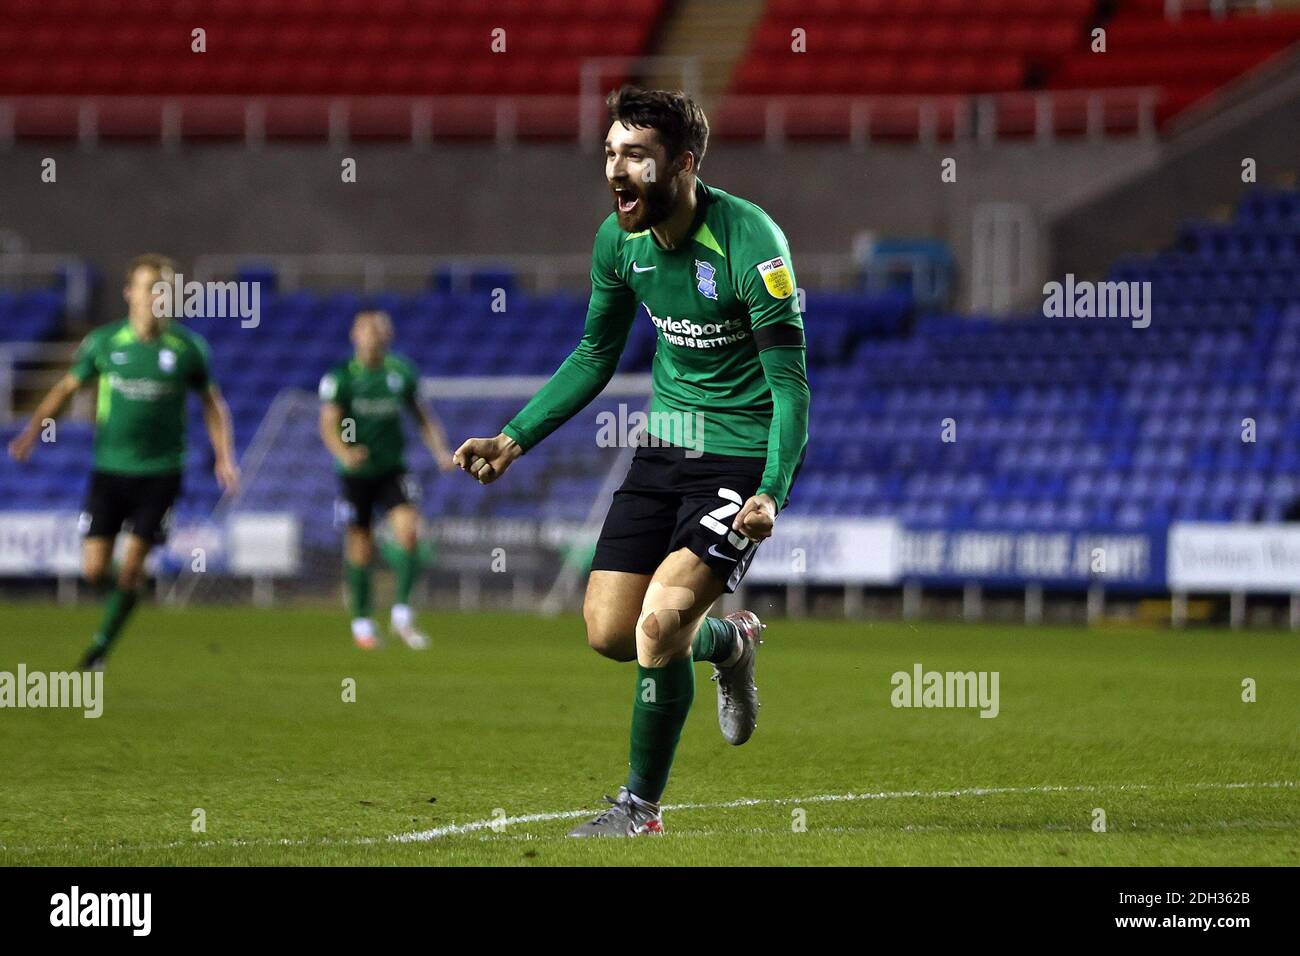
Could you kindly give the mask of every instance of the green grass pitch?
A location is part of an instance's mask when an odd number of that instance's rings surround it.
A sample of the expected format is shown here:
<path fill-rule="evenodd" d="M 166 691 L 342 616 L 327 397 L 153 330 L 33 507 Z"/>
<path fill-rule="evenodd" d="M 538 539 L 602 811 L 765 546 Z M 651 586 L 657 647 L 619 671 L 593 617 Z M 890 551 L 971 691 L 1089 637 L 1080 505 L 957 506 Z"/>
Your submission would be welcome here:
<path fill-rule="evenodd" d="M 579 621 L 498 614 L 424 614 L 433 649 L 420 654 L 395 644 L 373 654 L 353 649 L 342 613 L 314 609 L 145 609 L 137 615 L 105 674 L 103 717 L 90 719 L 70 710 L 0 710 L 0 863 L 8 865 L 299 864 L 506 865 L 610 864 L 1069 865 L 1297 865 L 1300 857 L 1300 637 L 1283 634 L 772 620 L 757 672 L 765 707 L 753 741 L 733 749 L 718 735 L 707 665 L 697 667 L 697 696 L 667 795 L 666 836 L 628 841 L 571 841 L 563 834 L 624 779 L 633 671 L 587 650 Z M 24 604 L 0 606 L 0 671 L 65 669 L 75 661 L 99 611 Z M 918 662 L 928 670 L 999 671 L 1000 714 L 983 720 L 973 710 L 893 708 L 890 675 Z M 1244 678 L 1257 682 L 1257 702 L 1242 702 Z M 342 700 L 346 678 L 356 680 L 356 702 Z M 1106 832 L 1093 831 L 1095 808 L 1105 811 Z M 193 832 L 194 810 L 205 813 L 206 832 Z"/>

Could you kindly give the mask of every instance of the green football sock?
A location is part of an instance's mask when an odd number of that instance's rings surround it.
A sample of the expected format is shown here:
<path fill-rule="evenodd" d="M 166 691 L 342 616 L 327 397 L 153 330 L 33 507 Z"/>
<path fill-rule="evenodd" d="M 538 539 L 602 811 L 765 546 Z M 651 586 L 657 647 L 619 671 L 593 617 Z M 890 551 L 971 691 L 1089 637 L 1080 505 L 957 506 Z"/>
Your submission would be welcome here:
<path fill-rule="evenodd" d="M 400 550 L 393 558 L 393 566 L 396 576 L 396 604 L 409 604 L 410 595 L 419 570 L 419 558 L 417 552 L 413 551 Z"/>
<path fill-rule="evenodd" d="M 349 591 L 349 605 L 353 618 L 369 618 L 371 614 L 371 573 L 369 567 L 356 565 L 348 563 L 346 569 L 346 578 Z"/>
<path fill-rule="evenodd" d="M 138 595 L 136 591 L 115 587 L 109 593 L 105 603 L 105 608 L 99 631 L 95 635 L 92 642 L 92 648 L 102 654 L 106 653 L 120 635 L 125 624 L 137 603 Z"/>
<path fill-rule="evenodd" d="M 706 661 L 716 664 L 720 664 L 726 661 L 736 652 L 736 633 L 731 624 L 720 618 L 706 617 L 702 621 L 693 639 L 692 646 L 692 660 L 697 661 Z"/>
<path fill-rule="evenodd" d="M 627 787 L 630 792 L 643 800 L 655 803 L 659 801 L 666 787 L 676 748 L 693 700 L 695 688 L 693 661 L 684 658 L 662 667 L 648 668 L 638 664 L 636 694 L 634 701 L 631 730 L 630 765 Z"/>

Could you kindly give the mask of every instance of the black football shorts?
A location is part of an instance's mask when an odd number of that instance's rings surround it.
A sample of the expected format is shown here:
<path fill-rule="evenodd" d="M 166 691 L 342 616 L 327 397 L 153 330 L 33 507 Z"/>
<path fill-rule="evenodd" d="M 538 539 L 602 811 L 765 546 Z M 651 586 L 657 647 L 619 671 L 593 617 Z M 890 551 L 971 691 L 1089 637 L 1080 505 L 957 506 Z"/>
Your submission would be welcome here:
<path fill-rule="evenodd" d="M 84 536 L 113 538 L 124 530 L 157 546 L 165 542 L 173 506 L 181 494 L 182 478 L 180 472 L 151 475 L 134 475 L 94 471 L 91 477 L 79 525 Z"/>
<path fill-rule="evenodd" d="M 371 477 L 341 475 L 340 479 L 341 497 L 336 506 L 336 524 L 367 529 L 371 527 L 377 511 L 382 514 L 400 505 L 419 503 L 422 491 L 415 478 L 404 471 L 398 471 Z"/>
<path fill-rule="evenodd" d="M 699 557 L 713 572 L 728 592 L 734 592 L 748 569 L 759 544 L 730 529 L 735 517 L 759 486 L 766 463 L 765 458 L 698 453 L 678 446 L 639 446 L 623 484 L 614 495 L 596 547 L 592 569 L 652 574 L 667 555 L 684 547 Z"/>

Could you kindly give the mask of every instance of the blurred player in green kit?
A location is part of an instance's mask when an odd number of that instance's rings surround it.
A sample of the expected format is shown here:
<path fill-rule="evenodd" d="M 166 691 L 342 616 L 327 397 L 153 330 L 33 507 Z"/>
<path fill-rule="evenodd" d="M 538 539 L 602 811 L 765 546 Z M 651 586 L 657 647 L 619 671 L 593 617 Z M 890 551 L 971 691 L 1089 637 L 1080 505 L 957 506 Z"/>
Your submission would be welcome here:
<path fill-rule="evenodd" d="M 442 425 L 418 398 L 419 373 L 410 361 L 389 351 L 394 335 L 391 319 L 382 311 L 361 311 L 354 319 L 351 336 L 355 351 L 353 359 L 330 370 L 320 381 L 320 435 L 335 460 L 341 484 L 341 506 L 346 515 L 345 560 L 353 639 L 364 650 L 379 646 L 372 615 L 371 575 L 374 547 L 372 527 L 377 512 L 387 512 L 397 548 L 394 566 L 396 577 L 396 599 L 391 611 L 390 627 L 409 648 L 423 649 L 428 639 L 416 629 L 409 597 L 419 572 L 420 486 L 406 468 L 402 414 L 409 411 L 419 423 L 421 438 L 442 471 L 454 468 Z"/>
<path fill-rule="evenodd" d="M 81 519 L 84 576 L 92 585 L 110 585 L 102 622 L 80 664 L 83 669 L 100 670 L 136 604 L 149 550 L 165 541 L 172 507 L 181 494 L 186 447 L 186 397 L 191 390 L 200 394 L 204 421 L 214 454 L 214 475 L 225 493 L 235 491 L 239 480 L 229 410 L 210 374 L 208 345 L 201 337 L 159 311 L 160 286 L 173 283 L 177 266 L 167 257 L 148 253 L 133 259 L 127 270 L 124 297 L 128 305 L 127 318 L 92 330 L 77 350 L 72 367 L 41 401 L 27 426 L 8 446 L 11 457 L 25 462 L 39 442 L 44 423 L 56 417 L 74 393 L 92 378 L 98 378 L 94 466 Z M 120 567 L 110 567 L 118 533 L 127 535 Z"/>

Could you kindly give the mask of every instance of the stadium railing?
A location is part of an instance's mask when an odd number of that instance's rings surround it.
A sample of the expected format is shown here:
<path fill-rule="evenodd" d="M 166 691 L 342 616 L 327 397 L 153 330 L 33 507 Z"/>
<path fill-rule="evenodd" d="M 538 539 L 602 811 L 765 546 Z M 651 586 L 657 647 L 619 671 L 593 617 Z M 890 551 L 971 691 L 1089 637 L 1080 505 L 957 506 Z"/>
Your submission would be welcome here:
<path fill-rule="evenodd" d="M 357 139 L 400 141 L 420 149 L 442 140 L 490 140 L 505 148 L 522 139 L 595 143 L 593 116 L 603 108 L 603 98 L 577 95 L 329 96 L 11 96 L 0 98 L 0 149 L 24 139 L 74 138 L 83 148 L 93 148 L 103 139 L 158 141 L 165 149 L 204 139 L 239 140 L 254 149 L 271 140 L 319 140 L 341 145 Z M 802 137 L 839 139 L 861 149 L 877 138 L 934 141 L 953 140 L 990 144 L 1003 136 L 1050 141 L 1062 136 L 1155 136 L 1158 87 L 1025 91 L 972 95 L 884 95 L 852 96 L 732 95 L 721 98 L 710 116 L 715 138 L 760 139 L 773 148 Z"/>
<path fill-rule="evenodd" d="M 1217 19 L 1225 18 L 1229 10 L 1245 10 L 1266 13 L 1274 7 L 1272 0 L 1161 0 L 1166 19 L 1177 20 L 1185 13 L 1207 11 Z"/>
<path fill-rule="evenodd" d="M 443 272 L 466 281 L 482 270 L 507 269 L 529 291 L 543 293 L 560 289 L 588 289 L 591 264 L 590 254 L 515 254 L 488 256 L 442 256 L 380 253 L 306 254 L 243 253 L 210 253 L 196 257 L 193 266 L 194 277 L 200 281 L 228 278 L 248 267 L 269 267 L 276 273 L 278 289 L 285 291 L 307 287 L 314 281 L 360 280 L 360 291 L 372 292 L 426 283 L 430 277 Z M 820 288 L 842 288 L 853 284 L 861 273 L 863 265 L 853 254 L 811 253 L 798 256 L 798 272 L 801 283 Z"/>

